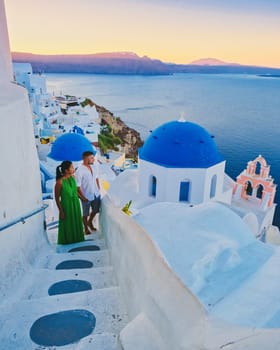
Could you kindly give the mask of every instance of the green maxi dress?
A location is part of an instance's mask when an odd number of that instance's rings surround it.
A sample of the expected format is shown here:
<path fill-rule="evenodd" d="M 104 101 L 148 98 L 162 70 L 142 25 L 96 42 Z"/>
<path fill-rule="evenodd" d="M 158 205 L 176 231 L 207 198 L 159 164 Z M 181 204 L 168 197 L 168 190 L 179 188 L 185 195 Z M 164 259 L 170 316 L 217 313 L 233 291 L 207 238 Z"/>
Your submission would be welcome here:
<path fill-rule="evenodd" d="M 78 197 L 77 187 L 75 179 L 72 176 L 67 179 L 62 179 L 62 184 L 60 198 L 65 217 L 63 220 L 59 220 L 58 237 L 58 244 L 69 244 L 84 241 L 84 237 L 80 201 Z"/>

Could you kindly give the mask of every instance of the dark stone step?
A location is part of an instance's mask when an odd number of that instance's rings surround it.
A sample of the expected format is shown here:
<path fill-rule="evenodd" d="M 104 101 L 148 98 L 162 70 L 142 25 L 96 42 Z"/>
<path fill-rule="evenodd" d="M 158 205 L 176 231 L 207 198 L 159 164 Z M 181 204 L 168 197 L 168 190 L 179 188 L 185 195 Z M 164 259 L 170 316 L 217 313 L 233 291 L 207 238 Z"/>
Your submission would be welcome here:
<path fill-rule="evenodd" d="M 91 334 L 95 328 L 96 320 L 95 315 L 86 310 L 80 309 L 70 310 L 47 315 L 40 318 L 34 322 L 30 330 L 30 337 L 34 343 L 43 346 L 62 346 L 74 343 Z"/>
<path fill-rule="evenodd" d="M 100 249 L 100 247 L 96 245 L 90 245 L 88 246 L 82 246 L 70 249 L 68 252 L 86 251 L 99 251 Z"/>
<path fill-rule="evenodd" d="M 78 269 L 89 268 L 93 267 L 93 263 L 87 260 L 67 260 L 60 263 L 56 266 L 56 270 L 71 269 Z"/>
<path fill-rule="evenodd" d="M 64 294 L 73 293 L 89 290 L 93 289 L 92 288 L 91 284 L 87 281 L 76 279 L 78 280 L 66 280 L 58 282 L 54 284 L 49 288 L 48 293 L 50 295 Z"/>

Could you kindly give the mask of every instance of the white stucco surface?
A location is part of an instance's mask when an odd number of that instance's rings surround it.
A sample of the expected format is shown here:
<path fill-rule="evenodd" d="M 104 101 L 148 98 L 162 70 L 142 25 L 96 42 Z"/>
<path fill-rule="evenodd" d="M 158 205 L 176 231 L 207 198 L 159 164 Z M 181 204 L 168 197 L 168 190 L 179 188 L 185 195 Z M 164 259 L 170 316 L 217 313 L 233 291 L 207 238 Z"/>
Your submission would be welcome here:
<path fill-rule="evenodd" d="M 280 253 L 279 248 L 261 242 L 256 239 L 242 219 L 229 208 L 221 204 L 213 202 L 206 204 L 191 207 L 185 204 L 161 202 L 139 206 L 141 194 L 135 192 L 135 174 L 131 173 L 121 174 L 111 188 L 108 194 L 115 204 L 121 204 L 129 199 L 135 200 L 131 205 L 137 207 L 137 213 L 133 218 L 149 235 L 162 253 L 170 266 L 183 282 L 198 298 L 209 313 L 237 325 L 252 327 L 265 327 L 280 328 L 280 301 L 279 297 L 280 283 L 278 276 L 278 270 L 280 259 Z"/>
<path fill-rule="evenodd" d="M 33 216 L 29 217 L 31 213 L 41 209 L 43 205 L 41 191 L 39 165 L 35 144 L 32 125 L 32 117 L 29 104 L 27 92 L 21 87 L 7 81 L 2 83 L 0 80 L 0 117 L 1 121 L 0 134 L 0 147 L 1 151 L 0 156 L 1 169 L 0 176 L 0 191 L 1 195 L 0 202 L 0 242 L 1 252 L 0 275 L 0 299 L 12 293 L 16 284 L 22 279 L 29 267 L 36 257 L 36 252 L 44 246 L 44 216 L 43 212 L 39 212 Z M 16 223 L 19 218 L 26 218 L 21 222 Z"/>
<path fill-rule="evenodd" d="M 22 216 L 32 210 L 36 209 L 42 205 L 39 165 L 32 125 L 32 116 L 27 93 L 25 89 L 12 83 L 4 83 L 0 85 L 1 90 L 0 97 L 0 114 L 1 118 L 0 137 L 0 148 L 2 151 L 0 157 L 2 165 L 0 175 L 1 192 L 0 211 L 0 225 L 8 222 L 18 216 Z"/>
<path fill-rule="evenodd" d="M 141 170 L 139 173 L 139 182 L 140 188 L 144 190 L 146 195 L 149 195 L 151 184 L 151 177 L 153 176 L 157 179 L 156 190 L 156 196 L 159 201 L 179 202 L 180 186 L 182 181 L 188 181 L 190 184 L 188 196 L 190 203 L 197 204 L 210 200 L 212 191 L 212 198 L 218 200 L 222 198 L 226 200 L 226 196 L 224 186 L 223 187 L 225 162 L 224 161 L 208 168 L 170 168 L 162 166 L 140 159 L 139 162 L 139 167 Z M 216 177 L 216 184 L 212 190 L 211 182 L 214 177 Z"/>
<path fill-rule="evenodd" d="M 3 81 L 12 81 L 13 79 L 12 67 L 11 60 L 10 48 L 8 34 L 7 26 L 5 9 L 4 4 L 4 0 L 0 0 L 0 84 L 2 80 Z"/>
<path fill-rule="evenodd" d="M 114 206 L 108 197 L 104 197 L 102 204 L 101 228 L 106 238 L 112 261 L 123 297 L 125 301 L 130 321 L 121 335 L 122 344 L 125 350 L 139 349 L 137 341 L 142 332 L 136 325 L 143 327 L 143 318 L 149 320 L 145 325 L 147 332 L 147 339 L 140 344 L 145 344 L 144 349 L 157 349 L 158 344 L 162 344 L 161 350 L 175 349 L 194 350 L 200 350 L 204 342 L 204 329 L 206 313 L 203 307 L 192 293 L 176 275 L 155 243 L 143 228 L 119 209 Z"/>
<path fill-rule="evenodd" d="M 154 350 L 162 350 L 165 348 L 165 344 L 163 343 L 161 335 L 157 331 L 154 326 L 144 313 L 141 313 L 121 331 L 120 336 L 123 348 L 126 350 L 141 350 L 145 349 Z"/>

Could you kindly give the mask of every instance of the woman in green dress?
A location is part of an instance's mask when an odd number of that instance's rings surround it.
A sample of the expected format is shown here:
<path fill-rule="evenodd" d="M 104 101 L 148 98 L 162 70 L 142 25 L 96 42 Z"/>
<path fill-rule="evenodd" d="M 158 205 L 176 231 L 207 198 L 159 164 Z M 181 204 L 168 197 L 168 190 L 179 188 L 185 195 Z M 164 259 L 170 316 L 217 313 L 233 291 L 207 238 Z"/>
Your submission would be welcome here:
<path fill-rule="evenodd" d="M 75 170 L 73 165 L 71 161 L 63 161 L 56 169 L 55 199 L 57 205 L 59 210 L 58 244 L 69 244 L 84 241 L 84 235 L 83 230 L 81 210 L 80 203 L 78 196 L 78 192 L 76 182 L 73 176 Z"/>

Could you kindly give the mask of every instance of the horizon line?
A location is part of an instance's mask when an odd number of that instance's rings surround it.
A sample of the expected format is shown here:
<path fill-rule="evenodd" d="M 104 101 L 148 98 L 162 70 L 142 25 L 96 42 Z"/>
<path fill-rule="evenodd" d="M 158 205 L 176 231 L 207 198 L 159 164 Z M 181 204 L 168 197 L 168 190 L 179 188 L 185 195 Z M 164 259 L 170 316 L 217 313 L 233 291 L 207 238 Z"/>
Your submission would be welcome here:
<path fill-rule="evenodd" d="M 58 53 L 54 54 L 42 53 L 37 53 L 22 51 L 11 51 L 11 56 L 14 54 L 27 54 L 37 56 L 50 56 L 54 57 L 55 56 L 90 56 L 99 55 L 122 54 L 128 54 L 137 56 L 139 58 L 148 58 L 152 60 L 157 60 L 165 64 L 184 65 L 188 65 L 211 66 L 236 66 L 234 65 L 243 66 L 263 68 L 280 69 L 280 67 L 251 64 L 242 64 L 234 62 L 227 62 L 215 57 L 205 57 L 193 60 L 189 63 L 181 63 L 167 62 L 162 60 L 158 58 L 152 58 L 147 55 L 140 56 L 139 54 L 132 51 L 110 51 L 106 52 L 84 53 Z M 197 64 L 191 62 L 200 61 L 202 60 L 213 60 L 220 61 L 220 64 Z"/>

